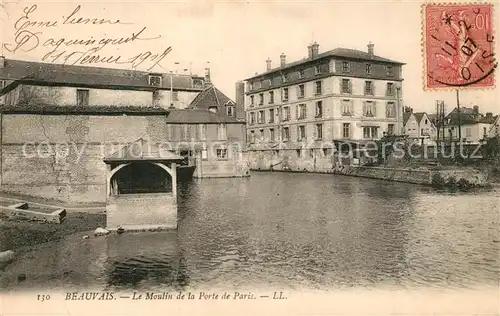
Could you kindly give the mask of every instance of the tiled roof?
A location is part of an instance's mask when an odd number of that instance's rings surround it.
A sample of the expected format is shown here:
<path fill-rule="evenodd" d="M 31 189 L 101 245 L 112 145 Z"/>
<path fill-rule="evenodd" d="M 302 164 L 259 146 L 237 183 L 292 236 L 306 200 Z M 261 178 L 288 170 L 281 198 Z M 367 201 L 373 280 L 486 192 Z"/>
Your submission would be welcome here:
<path fill-rule="evenodd" d="M 193 109 L 207 109 L 207 110 L 211 107 L 217 107 L 220 113 L 221 111 L 225 112 L 225 105 L 228 104 L 235 105 L 234 101 L 233 101 L 213 85 L 209 85 L 193 99 L 188 108 Z"/>
<path fill-rule="evenodd" d="M 197 123 L 201 124 L 218 123 L 237 123 L 244 124 L 244 122 L 239 121 L 235 118 L 223 115 L 206 110 L 202 109 L 170 109 L 167 118 L 167 123 Z"/>
<path fill-rule="evenodd" d="M 481 123 L 486 124 L 493 124 L 497 116 L 493 116 L 487 117 L 482 114 L 471 108 L 461 107 L 459 114 L 457 108 L 455 108 L 446 116 L 446 120 L 447 124 L 452 125 L 458 125 L 459 123 L 462 125 L 468 125 Z"/>
<path fill-rule="evenodd" d="M 14 113 L 25 114 L 84 114 L 89 115 L 93 114 L 100 115 L 119 115 L 123 114 L 136 115 L 166 115 L 169 111 L 162 108 L 150 107 L 128 106 L 103 105 L 97 106 L 76 106 L 56 105 L 34 104 L 24 104 L 20 105 L 0 105 L 0 113 L 9 113 L 16 114 Z"/>
<path fill-rule="evenodd" d="M 24 79 L 43 84 L 42 83 L 99 86 L 109 86 L 118 87 L 143 88 L 150 89 L 155 87 L 149 85 L 148 78 L 149 72 L 131 70 L 81 66 L 57 64 L 5 59 L 5 64 L 3 68 L 0 68 L 0 79 L 5 80 L 15 80 Z M 202 77 L 186 75 L 172 75 L 172 84 L 174 89 L 181 90 L 193 90 L 202 91 L 202 85 L 194 86 L 192 81 L 195 79 L 202 80 Z M 161 89 L 170 89 L 170 74 L 156 74 L 163 77 Z"/>
<path fill-rule="evenodd" d="M 167 150 L 162 150 L 156 145 L 145 140 L 141 138 L 129 145 L 124 147 L 118 151 L 109 156 L 103 159 L 106 162 L 113 162 L 140 161 L 180 161 L 184 159 L 183 157 L 172 152 Z"/>
<path fill-rule="evenodd" d="M 423 117 L 426 113 L 424 112 L 414 112 L 416 113 L 412 113 L 414 114 L 416 119 L 418 123 L 420 123 Z"/>
<path fill-rule="evenodd" d="M 286 64 L 282 67 L 276 67 L 263 73 L 256 75 L 246 79 L 247 80 L 256 78 L 278 71 L 286 69 L 303 64 L 304 63 L 328 57 L 339 57 L 349 59 L 361 60 L 366 61 L 375 61 L 385 63 L 389 63 L 393 64 L 404 65 L 405 63 L 388 59 L 375 55 L 370 55 L 366 52 L 358 50 L 353 49 L 341 48 L 335 48 L 335 49 L 322 53 L 318 54 L 315 58 L 305 58 L 301 60 L 292 62 Z"/>
<path fill-rule="evenodd" d="M 407 122 L 413 113 L 411 112 L 404 112 L 403 115 L 403 125 L 406 125 Z"/>

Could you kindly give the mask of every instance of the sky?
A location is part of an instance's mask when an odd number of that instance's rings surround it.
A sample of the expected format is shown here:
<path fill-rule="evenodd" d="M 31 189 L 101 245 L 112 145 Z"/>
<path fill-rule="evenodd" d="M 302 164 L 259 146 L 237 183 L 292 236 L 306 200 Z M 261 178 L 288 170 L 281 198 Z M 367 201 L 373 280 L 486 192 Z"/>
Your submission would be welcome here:
<path fill-rule="evenodd" d="M 278 66 L 280 53 L 285 53 L 289 62 L 307 57 L 307 46 L 314 41 L 318 43 L 320 52 L 340 47 L 356 49 L 366 51 L 370 41 L 375 45 L 375 55 L 407 63 L 403 68 L 403 103 L 417 111 L 434 112 L 436 100 L 444 100 L 448 112 L 457 105 L 455 91 L 429 92 L 423 91 L 423 66 L 421 28 L 421 2 L 409 0 L 321 1 L 183 1 L 161 1 L 137 2 L 127 1 L 79 2 L 71 1 L 8 2 L 3 5 L 0 39 L 10 49 L 3 49 L 2 54 L 7 58 L 41 61 L 55 46 L 57 40 L 80 40 L 129 37 L 146 27 L 137 39 L 118 45 L 108 44 L 98 52 L 103 56 L 121 56 L 121 64 L 112 63 L 98 64 L 94 66 L 147 70 L 157 62 L 151 56 L 138 66 L 136 56 L 143 56 L 149 51 L 160 57 L 167 48 L 172 48 L 151 71 L 184 73 L 183 69 L 191 69 L 192 73 L 203 75 L 205 67 L 210 67 L 212 81 L 217 87 L 231 98 L 235 98 L 235 82 L 266 70 L 266 59 L 271 58 L 273 66 Z M 499 89 L 495 88 L 487 90 L 468 89 L 460 92 L 460 102 L 462 106 L 478 105 L 481 112 L 491 111 L 500 114 Z M 79 10 L 71 18 L 98 18 L 120 23 L 95 25 L 61 23 L 79 6 Z M 59 62 L 70 53 L 91 49 L 93 45 L 70 45 L 60 44 L 56 52 L 66 52 L 54 60 L 56 53 L 51 54 L 47 61 Z M 25 7 L 34 9 L 17 24 L 19 31 L 28 31 L 37 34 L 16 50 L 16 33 L 15 22 L 23 17 Z M 21 27 L 28 18 L 30 22 L 58 21 L 55 26 Z M 68 61 L 74 61 L 77 55 L 69 55 Z M 499 31 L 499 18 L 493 23 Z M 495 53 L 499 54 L 499 45 L 495 45 Z M 496 1 L 497 11 L 500 3 Z"/>

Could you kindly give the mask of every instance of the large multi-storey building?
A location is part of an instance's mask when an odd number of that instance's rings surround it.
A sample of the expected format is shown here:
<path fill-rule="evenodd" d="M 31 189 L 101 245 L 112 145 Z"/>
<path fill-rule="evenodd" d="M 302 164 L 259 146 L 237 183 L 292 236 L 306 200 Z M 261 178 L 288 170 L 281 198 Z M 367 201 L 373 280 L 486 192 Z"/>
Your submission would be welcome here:
<path fill-rule="evenodd" d="M 347 142 L 359 144 L 371 140 L 379 139 L 385 134 L 403 134 L 403 112 L 400 100 L 401 96 L 402 70 L 403 63 L 380 57 L 374 54 L 374 45 L 370 43 L 367 52 L 352 49 L 338 48 L 319 54 L 319 45 L 315 43 L 308 47 L 308 57 L 298 61 L 287 63 L 285 54 L 280 55 L 280 66 L 273 68 L 269 59 L 267 61 L 267 71 L 246 79 L 246 95 L 245 106 L 247 117 L 247 142 L 250 150 L 276 149 L 279 143 L 282 150 L 293 149 L 297 150 L 297 158 L 303 158 L 297 148 L 310 148 L 312 157 L 319 148 L 325 149 L 325 143 Z M 289 152 L 285 158 L 291 157 Z"/>

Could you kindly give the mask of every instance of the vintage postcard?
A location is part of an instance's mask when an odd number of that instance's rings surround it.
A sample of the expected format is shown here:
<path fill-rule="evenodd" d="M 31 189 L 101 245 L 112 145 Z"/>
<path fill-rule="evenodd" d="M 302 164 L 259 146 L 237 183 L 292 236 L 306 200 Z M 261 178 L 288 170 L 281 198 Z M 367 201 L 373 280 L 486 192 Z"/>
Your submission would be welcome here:
<path fill-rule="evenodd" d="M 500 94 L 497 86 L 499 1 L 347 0 L 321 1 L 48 1 L 0 0 L 0 316 L 37 315 L 500 315 Z"/>

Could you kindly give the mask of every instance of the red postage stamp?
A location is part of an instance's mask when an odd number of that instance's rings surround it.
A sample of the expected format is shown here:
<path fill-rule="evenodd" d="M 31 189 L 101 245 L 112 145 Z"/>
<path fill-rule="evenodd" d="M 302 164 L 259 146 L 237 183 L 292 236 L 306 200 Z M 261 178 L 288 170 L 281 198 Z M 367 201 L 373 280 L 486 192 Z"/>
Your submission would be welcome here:
<path fill-rule="evenodd" d="M 494 74 L 497 64 L 494 54 L 493 17 L 493 4 L 425 4 L 423 8 L 424 28 L 423 36 L 424 54 L 424 89 L 435 89 L 469 87 L 484 88 L 494 86 Z"/>

